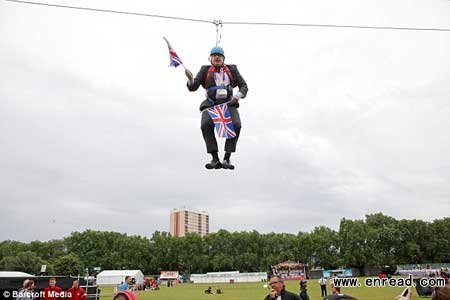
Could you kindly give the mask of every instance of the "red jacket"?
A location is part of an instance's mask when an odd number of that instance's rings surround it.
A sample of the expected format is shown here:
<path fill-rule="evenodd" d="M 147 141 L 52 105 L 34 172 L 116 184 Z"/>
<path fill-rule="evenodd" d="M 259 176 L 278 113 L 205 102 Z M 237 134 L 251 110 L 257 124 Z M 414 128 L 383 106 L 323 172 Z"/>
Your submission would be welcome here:
<path fill-rule="evenodd" d="M 86 300 L 87 297 L 86 293 L 84 289 L 80 287 L 76 288 L 72 287 L 67 292 L 67 300 Z"/>
<path fill-rule="evenodd" d="M 56 286 L 53 287 L 49 286 L 48 287 L 44 289 L 44 300 L 59 300 L 64 299 L 65 296 L 62 294 L 62 290 L 60 287 Z"/>

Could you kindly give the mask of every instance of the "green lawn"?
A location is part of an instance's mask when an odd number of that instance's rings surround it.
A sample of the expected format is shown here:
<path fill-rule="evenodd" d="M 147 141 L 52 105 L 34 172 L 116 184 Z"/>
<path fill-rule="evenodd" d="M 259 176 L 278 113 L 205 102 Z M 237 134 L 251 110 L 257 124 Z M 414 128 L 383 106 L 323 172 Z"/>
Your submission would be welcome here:
<path fill-rule="evenodd" d="M 263 300 L 269 289 L 263 287 L 264 283 L 236 283 L 234 284 L 184 284 L 176 285 L 170 288 L 163 285 L 159 291 L 145 291 L 138 292 L 138 300 Z M 381 287 L 356 287 L 354 288 L 344 288 L 343 292 L 351 295 L 361 300 L 394 300 L 403 290 L 403 288 Z M 311 300 L 321 300 L 320 292 L 320 288 L 316 280 L 310 280 L 308 283 L 308 293 Z M 101 297 L 101 300 L 112 300 L 113 287 L 101 287 L 101 294 L 105 295 Z M 224 293 L 219 295 L 209 295 L 202 293 L 209 285 L 214 291 L 219 285 Z M 286 281 L 287 290 L 298 294 L 299 286 L 297 281 Z M 418 299 L 418 295 L 413 287 L 414 294 L 413 299 Z"/>

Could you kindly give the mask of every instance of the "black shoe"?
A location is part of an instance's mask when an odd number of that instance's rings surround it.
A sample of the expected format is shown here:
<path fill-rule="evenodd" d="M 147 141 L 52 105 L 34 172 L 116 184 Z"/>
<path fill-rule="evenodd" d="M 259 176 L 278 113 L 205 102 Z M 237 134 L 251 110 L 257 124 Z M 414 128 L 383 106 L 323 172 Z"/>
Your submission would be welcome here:
<path fill-rule="evenodd" d="M 234 165 L 230 163 L 230 160 L 224 159 L 222 163 L 222 168 L 225 169 L 233 170 L 235 169 Z"/>
<path fill-rule="evenodd" d="M 209 163 L 208 163 L 205 165 L 206 169 L 218 169 L 222 168 L 222 165 L 220 161 L 218 160 L 214 160 L 214 159 Z"/>

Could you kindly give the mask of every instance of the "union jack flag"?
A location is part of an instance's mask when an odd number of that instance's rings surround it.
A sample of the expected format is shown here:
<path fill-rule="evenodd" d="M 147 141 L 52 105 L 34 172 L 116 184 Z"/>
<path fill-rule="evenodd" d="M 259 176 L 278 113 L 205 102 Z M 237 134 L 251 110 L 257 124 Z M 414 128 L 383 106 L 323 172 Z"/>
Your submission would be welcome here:
<path fill-rule="evenodd" d="M 226 103 L 217 105 L 207 109 L 208 112 L 215 126 L 216 131 L 219 137 L 223 137 L 227 139 L 235 138 L 236 136 L 235 130 L 233 125 L 231 116 L 228 107 Z"/>
<path fill-rule="evenodd" d="M 172 66 L 176 67 L 183 64 L 181 60 L 170 44 L 168 40 L 164 37 L 165 40 L 169 49 L 170 61 L 170 66 Z"/>
<path fill-rule="evenodd" d="M 181 60 L 178 56 L 176 52 L 174 50 L 170 50 L 169 48 L 170 58 L 170 66 L 172 66 L 176 67 L 180 65 L 181 64 L 183 64 Z"/>

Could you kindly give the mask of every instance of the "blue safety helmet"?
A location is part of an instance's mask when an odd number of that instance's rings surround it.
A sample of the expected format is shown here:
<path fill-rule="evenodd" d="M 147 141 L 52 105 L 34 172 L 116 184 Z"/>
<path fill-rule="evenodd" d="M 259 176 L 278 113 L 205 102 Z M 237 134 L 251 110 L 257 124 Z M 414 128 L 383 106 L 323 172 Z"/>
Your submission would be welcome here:
<path fill-rule="evenodd" d="M 221 56 L 225 57 L 223 48 L 219 46 L 216 46 L 212 48 L 210 54 L 211 55 L 216 54 L 223 55 Z"/>

